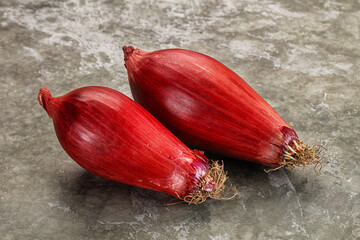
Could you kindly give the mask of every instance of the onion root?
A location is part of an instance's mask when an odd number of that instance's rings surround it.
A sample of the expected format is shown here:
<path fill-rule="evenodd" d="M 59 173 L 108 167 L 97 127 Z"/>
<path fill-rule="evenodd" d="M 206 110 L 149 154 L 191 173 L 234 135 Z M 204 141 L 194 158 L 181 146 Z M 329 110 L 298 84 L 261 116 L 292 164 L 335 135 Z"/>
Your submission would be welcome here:
<path fill-rule="evenodd" d="M 296 167 L 302 167 L 302 171 L 309 165 L 314 165 L 314 169 L 315 173 L 320 173 L 324 165 L 328 163 L 328 160 L 321 154 L 322 150 L 326 150 L 326 148 L 320 145 L 316 145 L 310 146 L 297 139 L 290 143 L 283 152 L 282 161 L 280 162 L 280 166 L 269 170 L 264 170 L 266 173 L 280 169 L 286 167 L 292 170 Z"/>

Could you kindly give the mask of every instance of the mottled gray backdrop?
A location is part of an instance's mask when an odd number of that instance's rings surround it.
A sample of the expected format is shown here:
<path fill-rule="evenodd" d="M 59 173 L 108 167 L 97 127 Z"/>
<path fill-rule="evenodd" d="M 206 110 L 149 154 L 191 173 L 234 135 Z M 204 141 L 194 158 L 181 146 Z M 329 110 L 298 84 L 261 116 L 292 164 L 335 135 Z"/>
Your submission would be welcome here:
<path fill-rule="evenodd" d="M 360 104 L 360 0 L 354 0 L 182 0 L 137 0 L 115 1 L 65 0 L 61 1 L 43 0 L 0 0 L 0 9 L 0 235 L 3 240 L 34 239 L 214 239 L 360 239 L 360 146 L 359 108 Z M 39 88 L 45 86 L 57 97 L 84 85 L 106 85 L 131 97 L 121 49 L 123 45 L 133 45 L 146 51 L 178 47 L 202 52 L 218 59 L 241 76 L 271 104 L 297 131 L 303 141 L 322 144 L 328 148 L 327 154 L 330 162 L 319 176 L 315 175 L 311 167 L 303 171 L 280 170 L 266 175 L 263 166 L 225 158 L 231 181 L 239 189 L 239 195 L 232 201 L 210 201 L 198 206 L 177 205 L 166 206 L 176 200 L 171 196 L 102 179 L 86 172 L 65 154 L 57 140 L 51 121 L 36 100 Z"/>

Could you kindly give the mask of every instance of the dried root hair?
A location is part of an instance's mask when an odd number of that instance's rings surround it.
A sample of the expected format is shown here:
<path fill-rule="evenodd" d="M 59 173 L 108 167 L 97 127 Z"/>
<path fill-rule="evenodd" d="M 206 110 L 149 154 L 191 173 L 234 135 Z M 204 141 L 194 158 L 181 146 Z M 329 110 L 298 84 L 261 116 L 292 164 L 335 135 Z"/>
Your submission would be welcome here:
<path fill-rule="evenodd" d="M 264 171 L 267 173 L 273 171 L 286 167 L 292 170 L 296 167 L 302 167 L 302 171 L 309 165 L 314 165 L 314 169 L 315 173 L 320 173 L 323 167 L 328 161 L 320 152 L 327 149 L 322 146 L 318 145 L 309 146 L 308 144 L 304 144 L 303 142 L 298 140 L 294 140 L 292 146 L 288 145 L 286 149 L 285 149 L 283 153 L 282 160 L 279 167 Z"/>
<path fill-rule="evenodd" d="M 197 205 L 205 202 L 207 198 L 210 198 L 220 200 L 230 200 L 234 198 L 238 193 L 235 187 L 231 185 L 226 189 L 225 183 L 228 178 L 227 176 L 227 172 L 224 171 L 224 166 L 222 161 L 221 165 L 218 161 L 212 161 L 210 164 L 208 173 L 204 176 L 197 191 L 185 197 L 182 202 L 178 202 L 171 204 L 167 205 L 173 205 L 179 203 L 184 202 L 188 204 L 193 204 Z M 216 183 L 215 187 L 211 192 L 203 190 L 208 181 L 209 180 Z M 220 197 L 223 195 L 230 192 L 233 192 L 232 196 L 228 197 Z"/>

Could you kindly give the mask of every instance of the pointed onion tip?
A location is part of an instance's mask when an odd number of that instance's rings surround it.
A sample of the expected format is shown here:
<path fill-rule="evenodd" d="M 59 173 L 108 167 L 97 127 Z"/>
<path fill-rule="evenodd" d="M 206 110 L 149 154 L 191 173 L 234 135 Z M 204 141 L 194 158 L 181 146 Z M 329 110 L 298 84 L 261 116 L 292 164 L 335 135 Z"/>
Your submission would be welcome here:
<path fill-rule="evenodd" d="M 128 60 L 132 53 L 135 49 L 133 46 L 123 46 L 123 49 L 122 47 L 124 54 L 124 61 L 126 62 Z"/>
<path fill-rule="evenodd" d="M 48 108 L 47 108 L 49 100 L 53 98 L 50 92 L 46 87 L 42 87 L 39 91 L 38 97 L 37 99 L 39 103 L 44 109 L 48 114 L 50 118 L 51 116 L 49 114 Z"/>

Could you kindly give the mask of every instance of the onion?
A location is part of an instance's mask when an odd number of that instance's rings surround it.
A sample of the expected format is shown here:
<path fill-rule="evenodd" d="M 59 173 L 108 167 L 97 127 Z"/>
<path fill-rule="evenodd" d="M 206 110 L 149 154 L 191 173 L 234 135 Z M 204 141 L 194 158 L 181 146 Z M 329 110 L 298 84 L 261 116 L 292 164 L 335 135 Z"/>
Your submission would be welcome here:
<path fill-rule="evenodd" d="M 151 52 L 146 52 L 130 46 L 123 46 L 125 65 L 134 99 L 152 114 L 186 144 L 192 147 L 227 156 L 247 160 L 276 168 L 287 167 L 292 169 L 296 166 L 304 167 L 311 164 L 315 164 L 315 172 L 320 171 L 324 163 L 320 154 L 322 147 L 316 145 L 311 147 L 299 140 L 295 130 L 281 118 L 277 112 L 239 76 L 218 61 L 206 55 L 192 51 L 180 49 L 168 49 Z"/>
<path fill-rule="evenodd" d="M 214 161 L 209 168 L 208 160 L 201 151 L 191 150 L 186 146 L 141 106 L 129 98 L 117 91 L 104 87 L 89 86 L 77 89 L 63 96 L 53 98 L 47 88 L 41 88 L 38 97 L 38 101 L 52 119 L 59 142 L 68 155 L 88 171 L 105 178 L 127 184 L 166 193 L 176 197 L 189 203 L 197 204 L 205 201 L 207 197 L 215 198 L 224 192 L 224 183 L 227 178 L 222 165 Z"/>

